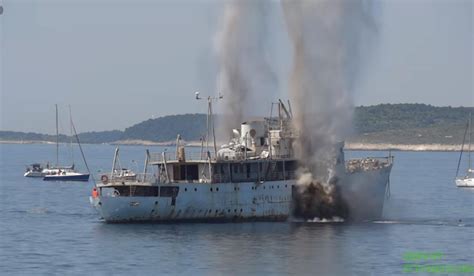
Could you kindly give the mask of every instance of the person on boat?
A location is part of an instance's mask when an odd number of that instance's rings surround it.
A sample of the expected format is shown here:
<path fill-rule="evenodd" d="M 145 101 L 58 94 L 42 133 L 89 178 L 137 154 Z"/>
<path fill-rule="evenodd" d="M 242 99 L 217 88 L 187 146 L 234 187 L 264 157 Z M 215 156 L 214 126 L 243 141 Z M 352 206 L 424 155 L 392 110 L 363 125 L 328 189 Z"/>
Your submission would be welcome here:
<path fill-rule="evenodd" d="M 92 196 L 93 198 L 97 198 L 98 196 L 98 192 L 96 187 L 94 187 L 92 191 Z"/>

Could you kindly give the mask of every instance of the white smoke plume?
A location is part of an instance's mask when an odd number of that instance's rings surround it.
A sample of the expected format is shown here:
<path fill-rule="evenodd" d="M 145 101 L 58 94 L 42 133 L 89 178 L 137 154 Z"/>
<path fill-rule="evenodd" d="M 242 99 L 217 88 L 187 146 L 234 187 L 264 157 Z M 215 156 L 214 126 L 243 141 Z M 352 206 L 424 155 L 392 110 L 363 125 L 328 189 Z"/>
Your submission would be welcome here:
<path fill-rule="evenodd" d="M 335 171 L 336 156 L 338 152 L 336 144 L 344 139 L 351 130 L 353 109 L 353 102 L 352 91 L 361 61 L 361 39 L 364 31 L 370 27 L 371 18 L 369 2 L 361 0 L 283 0 L 282 5 L 293 50 L 293 67 L 290 79 L 290 91 L 295 113 L 294 124 L 299 134 L 295 147 L 297 156 L 303 166 L 298 184 L 303 186 L 314 185 L 319 185 L 317 191 L 324 191 L 327 195 L 321 195 L 325 203 L 337 205 L 335 198 L 342 198 L 333 194 L 335 190 L 334 184 L 330 184 L 332 175 Z M 346 210 L 345 207 L 332 206 L 336 209 Z M 340 215 L 329 212 L 328 216 Z"/>
<path fill-rule="evenodd" d="M 347 216 L 347 206 L 342 201 L 337 184 L 338 174 L 335 166 L 337 158 L 338 150 L 335 146 L 350 133 L 353 108 L 352 90 L 360 68 L 362 37 L 365 30 L 372 26 L 370 2 L 362 0 L 282 0 L 282 7 L 289 35 L 293 48 L 293 67 L 290 79 L 290 95 L 294 108 L 294 125 L 298 133 L 295 149 L 299 162 L 302 166 L 297 184 L 303 188 L 299 195 L 300 206 L 295 207 L 321 218 L 343 217 Z M 265 115 L 265 104 L 277 90 L 277 77 L 269 61 L 268 20 L 271 15 L 271 2 L 262 0 L 230 0 L 226 5 L 219 32 L 216 36 L 216 46 L 219 64 L 218 90 L 224 94 L 224 118 L 219 129 L 227 130 L 238 127 L 243 120 L 250 115 Z"/>
<path fill-rule="evenodd" d="M 309 1 L 283 1 L 283 6 L 294 51 L 294 64 L 290 82 L 290 92 L 295 108 L 295 125 L 300 134 L 298 145 L 298 155 L 302 163 L 314 165 L 323 161 L 333 161 L 333 149 L 336 143 L 343 140 L 351 129 L 353 102 L 351 91 L 356 72 L 355 68 L 359 61 L 359 47 L 358 34 L 365 24 L 367 15 L 364 8 L 364 1 L 359 0 L 323 0 Z"/>
<path fill-rule="evenodd" d="M 271 46 L 269 39 L 270 20 L 272 15 L 271 2 L 262 0 L 230 0 L 226 4 L 224 13 L 220 23 L 221 27 L 216 36 L 216 46 L 219 64 L 218 89 L 224 96 L 223 100 L 222 111 L 224 117 L 218 129 L 230 130 L 234 128 L 238 128 L 245 117 L 266 115 L 269 111 L 266 104 L 272 97 L 271 95 L 277 91 L 277 78 L 269 60 Z"/>

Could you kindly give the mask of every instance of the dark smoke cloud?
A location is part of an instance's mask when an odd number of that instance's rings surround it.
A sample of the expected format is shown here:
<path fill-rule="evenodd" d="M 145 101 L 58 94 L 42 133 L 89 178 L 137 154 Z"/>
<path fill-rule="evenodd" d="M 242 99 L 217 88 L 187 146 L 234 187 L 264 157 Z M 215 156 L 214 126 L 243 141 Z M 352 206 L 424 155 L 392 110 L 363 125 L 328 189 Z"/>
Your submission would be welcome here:
<path fill-rule="evenodd" d="M 290 94 L 294 107 L 295 115 L 294 124 L 299 136 L 295 144 L 297 156 L 303 166 L 300 170 L 298 182 L 303 199 L 307 198 L 308 190 L 319 193 L 320 200 L 312 200 L 310 205 L 324 205 L 325 210 L 331 207 L 338 212 L 314 212 L 315 216 L 341 215 L 347 216 L 346 208 L 335 182 L 331 180 L 344 172 L 337 172 L 336 161 L 337 148 L 335 146 L 339 141 L 343 141 L 351 129 L 353 109 L 353 102 L 352 91 L 361 60 L 361 38 L 365 29 L 369 28 L 370 16 L 370 10 L 367 1 L 357 0 L 307 0 L 282 1 L 290 39 L 293 45 L 293 68 L 290 78 Z M 318 210 L 318 208 L 307 208 L 309 210 Z"/>
<path fill-rule="evenodd" d="M 218 32 L 216 38 L 216 46 L 219 64 L 218 89 L 224 95 L 222 112 L 224 116 L 219 129 L 225 129 L 238 128 L 243 120 L 248 116 L 265 115 L 269 112 L 268 103 L 277 90 L 277 77 L 269 61 L 269 55 L 271 47 L 269 37 L 269 24 L 272 14 L 271 2 L 256 0 L 232 0 L 226 3 L 225 10 L 220 23 L 221 28 Z"/>
<path fill-rule="evenodd" d="M 342 141 L 350 131 L 353 109 L 353 99 L 352 90 L 361 67 L 362 44 L 366 47 L 369 36 L 365 36 L 366 30 L 373 28 L 371 5 L 370 1 L 356 0 L 283 0 L 281 4 L 293 50 L 293 66 L 290 78 L 290 95 L 294 108 L 294 125 L 298 133 L 295 149 L 301 166 L 299 174 L 295 208 L 305 218 L 315 217 L 330 218 L 337 216 L 347 217 L 350 213 L 337 185 L 341 173 L 336 165 L 337 142 Z M 218 90 L 224 94 L 224 118 L 219 129 L 237 128 L 247 116 L 265 114 L 266 105 L 277 90 L 277 80 L 274 68 L 270 65 L 268 53 L 268 35 L 269 31 L 268 19 L 271 14 L 270 1 L 248 0 L 230 0 L 226 5 L 219 32 L 216 37 L 216 46 L 219 64 Z"/>

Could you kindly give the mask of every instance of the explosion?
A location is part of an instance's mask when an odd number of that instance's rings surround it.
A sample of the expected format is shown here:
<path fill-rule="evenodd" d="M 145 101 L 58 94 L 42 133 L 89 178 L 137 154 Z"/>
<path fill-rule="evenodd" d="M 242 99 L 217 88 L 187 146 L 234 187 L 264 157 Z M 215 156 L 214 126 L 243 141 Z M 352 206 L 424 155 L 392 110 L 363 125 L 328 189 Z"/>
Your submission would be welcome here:
<path fill-rule="evenodd" d="M 328 0 L 302 1 L 283 1 L 282 3 L 290 39 L 293 45 L 293 68 L 290 78 L 290 95 L 295 106 L 294 126 L 299 134 L 294 146 L 301 165 L 297 183 L 297 193 L 294 197 L 294 215 L 307 219 L 341 217 L 346 218 L 349 214 L 347 206 L 342 197 L 338 185 L 344 165 L 337 161 L 337 143 L 344 140 L 351 128 L 353 103 L 351 91 L 359 58 L 359 36 L 368 15 L 363 1 Z"/>
<path fill-rule="evenodd" d="M 336 147 L 350 132 L 352 123 L 353 105 L 352 91 L 357 74 L 360 69 L 362 35 L 371 24 L 371 7 L 369 1 L 358 0 L 282 0 L 281 5 L 293 51 L 293 65 L 290 76 L 289 94 L 295 108 L 293 122 L 297 135 L 294 147 L 300 166 L 296 189 L 294 193 L 294 215 L 308 219 L 330 219 L 334 217 L 348 218 L 350 212 L 338 186 L 343 180 L 341 173 L 345 163 L 339 159 L 340 149 Z M 268 59 L 266 47 L 268 29 L 269 1 L 232 0 L 226 4 L 222 27 L 217 36 L 217 45 L 220 69 L 218 87 L 224 94 L 226 113 L 223 120 L 226 128 L 238 126 L 243 120 L 244 115 L 254 115 L 255 103 L 265 102 L 277 87 L 277 79 Z"/>

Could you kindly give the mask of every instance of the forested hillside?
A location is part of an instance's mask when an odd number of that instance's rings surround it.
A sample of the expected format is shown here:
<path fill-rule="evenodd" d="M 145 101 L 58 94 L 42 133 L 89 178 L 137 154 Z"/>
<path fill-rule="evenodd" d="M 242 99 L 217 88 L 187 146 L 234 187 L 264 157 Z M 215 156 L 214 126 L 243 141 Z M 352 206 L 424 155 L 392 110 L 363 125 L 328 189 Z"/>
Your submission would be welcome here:
<path fill-rule="evenodd" d="M 371 143 L 389 143 L 412 144 L 430 143 L 453 144 L 461 143 L 467 120 L 470 112 L 474 113 L 474 107 L 438 107 L 422 104 L 381 104 L 373 106 L 363 106 L 355 108 L 354 121 L 354 135 L 349 139 L 354 142 Z M 206 115 L 202 114 L 184 114 L 167 116 L 147 120 L 127 128 L 123 131 L 117 130 L 81 133 L 79 136 L 82 143 L 109 143 L 124 140 L 143 140 L 157 142 L 163 142 L 174 141 L 178 132 L 186 141 L 197 141 L 205 133 Z M 6 131 L 0 131 L 0 140 L 9 141 L 55 141 L 56 137 L 52 135 Z M 65 142 L 69 141 L 70 137 L 61 134 L 60 141 Z"/>

